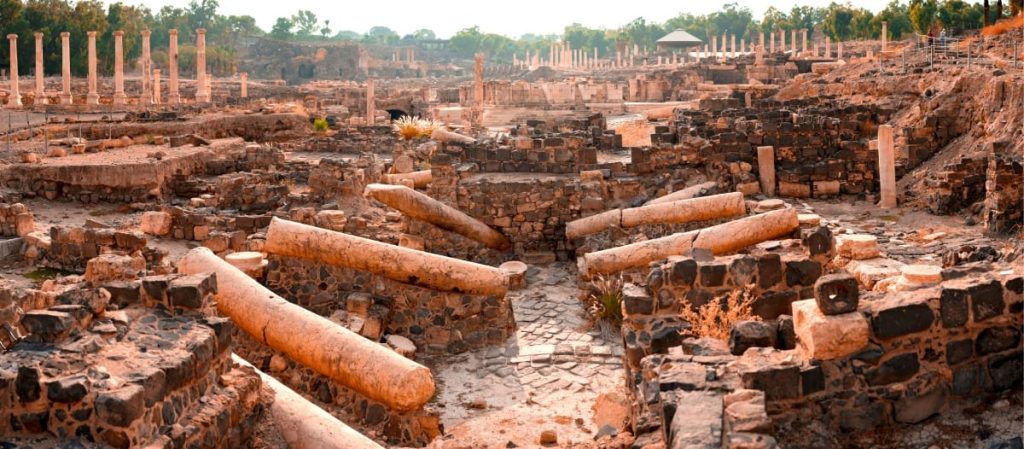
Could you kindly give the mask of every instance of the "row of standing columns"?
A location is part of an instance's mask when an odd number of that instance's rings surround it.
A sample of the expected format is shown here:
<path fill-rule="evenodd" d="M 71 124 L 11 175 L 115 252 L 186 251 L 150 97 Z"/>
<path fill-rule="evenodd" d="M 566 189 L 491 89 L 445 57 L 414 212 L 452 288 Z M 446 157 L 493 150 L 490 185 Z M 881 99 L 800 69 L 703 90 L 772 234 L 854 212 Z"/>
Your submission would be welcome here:
<path fill-rule="evenodd" d="M 142 104 L 157 104 L 161 102 L 160 84 L 161 70 L 153 68 L 150 45 L 151 32 L 143 29 L 141 48 L 142 91 L 140 99 Z M 211 101 L 211 80 L 206 71 L 206 52 L 205 29 L 196 29 L 196 102 L 204 103 Z M 128 102 L 124 87 L 124 67 L 123 30 L 114 31 L 114 93 L 112 101 L 113 105 L 123 105 Z M 96 31 L 88 31 L 87 35 L 88 71 L 86 105 L 99 105 L 96 40 Z M 180 103 L 178 68 L 178 31 L 172 28 L 169 32 L 169 58 L 168 103 L 175 104 Z M 70 32 L 60 32 L 62 59 L 62 78 L 60 103 L 66 105 L 74 104 L 71 89 Z M 7 104 L 9 108 L 22 106 L 19 83 L 17 49 L 18 34 L 8 34 L 10 53 L 10 93 Z M 35 32 L 35 98 L 45 104 L 46 99 L 44 79 L 45 73 L 43 63 L 43 33 Z M 247 73 L 241 73 L 241 98 L 247 98 Z"/>

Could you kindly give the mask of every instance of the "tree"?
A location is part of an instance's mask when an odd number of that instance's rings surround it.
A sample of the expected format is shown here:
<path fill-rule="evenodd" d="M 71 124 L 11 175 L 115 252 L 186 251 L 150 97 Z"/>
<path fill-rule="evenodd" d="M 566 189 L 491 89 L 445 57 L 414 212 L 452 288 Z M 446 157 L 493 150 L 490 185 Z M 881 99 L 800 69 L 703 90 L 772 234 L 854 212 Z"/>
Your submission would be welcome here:
<path fill-rule="evenodd" d="M 812 30 L 821 25 L 824 20 L 825 12 L 825 8 L 816 8 L 809 6 L 794 6 L 791 10 L 789 16 L 789 29 L 805 29 Z"/>
<path fill-rule="evenodd" d="M 287 40 L 294 37 L 293 30 L 294 26 L 295 26 L 292 18 L 284 17 L 279 17 L 276 21 L 271 30 L 270 35 L 272 38 L 282 40 Z"/>
<path fill-rule="evenodd" d="M 330 20 L 325 18 L 324 22 L 324 26 L 320 29 L 320 32 L 322 39 L 326 40 L 331 31 L 331 29 L 329 26 Z"/>
<path fill-rule="evenodd" d="M 911 0 L 908 10 L 909 19 L 915 31 L 920 34 L 927 34 L 932 27 L 935 21 L 938 8 L 936 0 Z"/>
<path fill-rule="evenodd" d="M 765 13 L 761 23 L 761 32 L 772 32 L 789 28 L 789 19 L 787 15 L 773 6 L 770 6 Z"/>
<path fill-rule="evenodd" d="M 907 7 L 898 0 L 891 0 L 884 9 L 874 16 L 872 20 L 872 37 L 880 36 L 881 28 L 881 22 L 886 20 L 888 32 L 892 38 L 899 39 L 905 34 L 913 31 L 913 26 L 910 22 Z"/>
<path fill-rule="evenodd" d="M 707 19 L 709 26 L 715 34 L 725 33 L 730 35 L 745 36 L 748 30 L 753 28 L 752 14 L 749 8 L 745 7 L 739 7 L 737 3 L 728 3 L 723 6 L 721 10 L 710 14 Z"/>
<path fill-rule="evenodd" d="M 297 28 L 295 33 L 302 38 L 307 38 L 313 35 L 317 30 L 318 19 L 314 13 L 308 10 L 299 10 L 291 19 L 293 26 Z"/>
<path fill-rule="evenodd" d="M 361 34 L 354 31 L 348 30 L 340 30 L 335 34 L 334 39 L 339 40 L 356 41 L 363 37 Z"/>
<path fill-rule="evenodd" d="M 942 23 L 943 27 L 955 31 L 960 31 L 970 29 L 976 29 L 982 26 L 983 11 L 981 6 L 977 4 L 968 4 L 962 0 L 944 0 L 937 10 L 937 20 Z"/>
<path fill-rule="evenodd" d="M 382 45 L 391 45 L 401 40 L 398 34 L 389 28 L 384 26 L 373 26 L 363 37 L 363 42 Z"/>
<path fill-rule="evenodd" d="M 219 7 L 219 2 L 216 0 L 191 0 L 186 10 L 189 20 L 189 25 L 193 30 L 199 28 L 208 28 L 213 24 L 216 16 L 216 12 Z"/>

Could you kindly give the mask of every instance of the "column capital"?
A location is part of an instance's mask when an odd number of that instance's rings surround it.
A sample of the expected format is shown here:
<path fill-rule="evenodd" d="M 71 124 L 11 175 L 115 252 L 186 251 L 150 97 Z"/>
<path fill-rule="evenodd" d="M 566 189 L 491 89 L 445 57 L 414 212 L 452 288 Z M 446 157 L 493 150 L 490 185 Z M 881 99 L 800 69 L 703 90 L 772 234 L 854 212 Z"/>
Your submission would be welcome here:
<path fill-rule="evenodd" d="M 145 29 L 141 31 L 141 35 L 144 37 L 150 37 L 151 35 L 151 31 L 147 29 Z"/>
<path fill-rule="evenodd" d="M 12 41 L 17 40 L 18 36 L 17 34 L 13 34 L 13 33 L 7 35 L 7 38 Z"/>
<path fill-rule="evenodd" d="M 34 36 L 37 40 L 42 38 L 45 35 L 41 32 L 34 32 L 33 34 Z"/>
<path fill-rule="evenodd" d="M 88 31 L 87 34 L 87 36 L 91 38 L 95 38 L 97 34 L 97 32 L 95 31 Z"/>
<path fill-rule="evenodd" d="M 69 38 L 70 37 L 70 33 L 65 31 L 60 33 L 60 37 L 63 39 Z"/>
<path fill-rule="evenodd" d="M 206 29 L 204 28 L 199 28 L 195 30 L 195 31 L 197 35 L 205 35 L 206 31 Z"/>
<path fill-rule="evenodd" d="M 122 30 L 118 30 L 113 32 L 113 35 L 119 37 L 123 37 L 124 33 L 124 31 Z"/>
<path fill-rule="evenodd" d="M 178 30 L 176 29 L 169 29 L 168 31 L 169 35 L 173 36 L 177 36 L 178 34 Z"/>

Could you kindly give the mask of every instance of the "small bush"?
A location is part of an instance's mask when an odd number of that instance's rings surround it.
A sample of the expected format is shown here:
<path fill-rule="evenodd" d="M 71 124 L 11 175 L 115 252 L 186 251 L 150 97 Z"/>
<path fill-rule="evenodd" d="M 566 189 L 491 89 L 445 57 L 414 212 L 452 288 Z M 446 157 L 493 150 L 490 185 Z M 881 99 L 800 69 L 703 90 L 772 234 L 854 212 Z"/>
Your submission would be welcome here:
<path fill-rule="evenodd" d="M 320 132 L 325 132 L 329 129 L 329 125 L 327 121 L 323 118 L 316 118 L 313 123 L 315 131 Z"/>
<path fill-rule="evenodd" d="M 716 298 L 701 306 L 695 311 L 691 303 L 683 299 L 681 317 L 690 323 L 692 331 L 697 335 L 722 340 L 728 340 L 731 328 L 740 321 L 761 321 L 761 318 L 752 312 L 752 301 L 747 290 L 753 286 L 749 286 L 745 289 L 733 291 L 726 299 L 724 307 L 721 300 Z"/>
<path fill-rule="evenodd" d="M 1017 16 L 1012 18 L 998 21 L 994 24 L 987 26 L 982 29 L 982 34 L 986 36 L 997 36 L 1014 30 L 1024 26 L 1024 14 L 1018 14 Z"/>
<path fill-rule="evenodd" d="M 587 299 L 587 309 L 595 320 L 602 320 L 616 326 L 622 323 L 623 316 L 622 312 L 623 288 L 623 282 L 621 277 L 617 276 L 598 276 L 594 282 L 597 292 L 589 295 Z"/>

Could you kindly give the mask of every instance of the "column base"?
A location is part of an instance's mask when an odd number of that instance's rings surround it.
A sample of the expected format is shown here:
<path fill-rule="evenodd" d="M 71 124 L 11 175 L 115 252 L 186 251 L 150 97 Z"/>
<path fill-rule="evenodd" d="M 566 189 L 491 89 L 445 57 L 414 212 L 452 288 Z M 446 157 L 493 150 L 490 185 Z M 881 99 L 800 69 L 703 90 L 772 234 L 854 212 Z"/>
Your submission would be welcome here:
<path fill-rule="evenodd" d="M 72 105 L 73 103 L 73 98 L 71 94 L 67 93 L 62 93 L 60 96 L 60 104 L 65 105 Z"/>
<path fill-rule="evenodd" d="M 211 97 L 207 94 L 202 94 L 204 95 L 197 95 L 196 98 L 196 102 L 199 103 L 206 103 L 211 101 Z"/>
<path fill-rule="evenodd" d="M 22 105 L 20 94 L 14 92 L 8 99 L 6 107 L 10 109 L 21 109 Z"/>
<path fill-rule="evenodd" d="M 99 95 L 96 93 L 88 93 L 87 96 L 86 100 L 86 104 L 93 105 L 98 105 L 99 103 Z"/>
<path fill-rule="evenodd" d="M 180 94 L 170 94 L 167 99 L 167 103 L 170 104 L 180 104 Z"/>
<path fill-rule="evenodd" d="M 127 96 L 123 93 L 115 93 L 113 97 L 112 103 L 115 105 L 125 105 L 127 101 Z"/>

